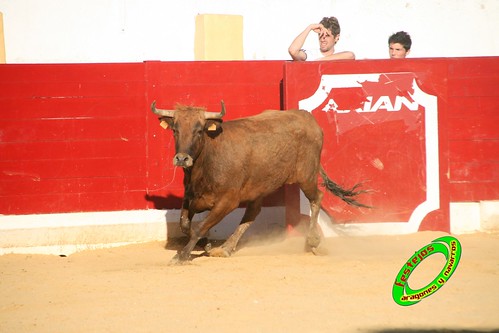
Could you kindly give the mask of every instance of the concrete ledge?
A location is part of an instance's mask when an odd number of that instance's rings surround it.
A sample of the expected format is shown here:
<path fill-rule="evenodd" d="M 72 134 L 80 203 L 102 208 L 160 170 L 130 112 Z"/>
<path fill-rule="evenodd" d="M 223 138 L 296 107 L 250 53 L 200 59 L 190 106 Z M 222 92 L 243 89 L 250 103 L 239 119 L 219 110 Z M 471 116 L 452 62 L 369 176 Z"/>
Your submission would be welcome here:
<path fill-rule="evenodd" d="M 66 255 L 83 250 L 122 245 L 132 243 L 166 239 L 165 211 L 148 210 L 143 211 L 94 212 L 86 213 L 54 214 L 5 216 L 0 216 L 0 231 L 2 235 L 0 239 L 0 254 L 13 253 L 36 253 Z"/>
<path fill-rule="evenodd" d="M 479 202 L 450 203 L 451 234 L 461 234 L 477 232 L 495 232 L 499 231 L 499 201 L 483 201 Z"/>
<path fill-rule="evenodd" d="M 180 210 L 144 210 L 142 211 L 124 211 L 34 215 L 0 216 L 0 254 L 19 253 L 65 255 L 84 250 L 120 246 L 128 244 L 155 241 L 161 241 L 182 236 L 179 225 Z M 285 230 L 285 211 L 283 206 L 282 207 L 264 208 L 252 228 L 247 231 L 249 235 L 256 233 L 266 233 L 276 229 Z M 237 209 L 224 219 L 221 223 L 210 230 L 209 239 L 226 239 L 236 228 L 244 213 L 244 209 Z M 199 223 L 207 213 L 195 215 L 193 223 Z"/>
<path fill-rule="evenodd" d="M 21 253 L 66 255 L 83 250 L 120 246 L 133 243 L 160 241 L 183 236 L 179 226 L 179 210 L 145 210 L 139 211 L 98 212 L 36 215 L 0 216 L 0 254 Z M 457 234 L 480 232 L 499 232 L 499 201 L 484 201 L 480 202 L 450 203 L 451 234 Z M 403 223 L 382 223 L 380 224 L 364 224 L 361 228 L 356 225 L 336 225 L 330 233 L 327 226 L 321 225 L 326 237 L 345 235 L 354 236 L 373 234 L 402 234 L 410 232 Z M 263 208 L 255 223 L 248 231 L 246 237 L 257 235 L 274 235 L 286 232 L 285 215 L 285 207 L 268 207 Z M 213 239 L 226 239 L 236 228 L 244 213 L 244 209 L 236 209 L 218 225 L 211 229 L 208 238 Z M 206 213 L 195 215 L 193 223 L 197 223 L 203 219 Z"/>
<path fill-rule="evenodd" d="M 497 201 L 484 201 L 480 202 L 480 213 L 481 229 L 484 231 L 495 231 L 495 232 L 499 231 L 499 200 Z"/>

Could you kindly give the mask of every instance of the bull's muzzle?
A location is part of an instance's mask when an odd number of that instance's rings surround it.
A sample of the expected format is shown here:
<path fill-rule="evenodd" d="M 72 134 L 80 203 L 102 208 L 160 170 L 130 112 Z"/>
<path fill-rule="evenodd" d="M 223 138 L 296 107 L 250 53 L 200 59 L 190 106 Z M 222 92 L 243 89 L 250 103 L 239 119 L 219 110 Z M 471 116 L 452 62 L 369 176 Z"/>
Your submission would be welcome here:
<path fill-rule="evenodd" d="M 193 160 L 191 156 L 187 154 L 183 153 L 179 153 L 174 156 L 173 161 L 174 166 L 179 166 L 184 168 L 188 168 L 192 166 L 193 164 Z"/>

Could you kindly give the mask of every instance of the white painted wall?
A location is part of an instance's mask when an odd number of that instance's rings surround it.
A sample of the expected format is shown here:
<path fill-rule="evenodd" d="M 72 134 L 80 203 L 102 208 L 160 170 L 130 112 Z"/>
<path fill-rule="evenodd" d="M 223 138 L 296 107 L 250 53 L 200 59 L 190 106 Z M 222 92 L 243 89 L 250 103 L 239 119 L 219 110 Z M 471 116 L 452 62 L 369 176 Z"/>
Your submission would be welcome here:
<path fill-rule="evenodd" d="M 7 63 L 132 62 L 151 60 L 169 61 L 174 60 L 189 61 L 194 60 L 194 45 L 195 15 L 200 14 L 235 14 L 244 16 L 244 60 L 290 60 L 287 48 L 295 36 L 309 24 L 318 21 L 324 16 L 338 16 L 342 29 L 342 34 L 337 50 L 353 50 L 359 59 L 387 58 L 387 39 L 391 33 L 401 30 L 409 31 L 413 40 L 412 57 L 499 56 L 499 0 L 306 0 L 186 0 L 182 1 L 166 0 L 0 0 L 0 10 L 4 15 L 6 54 Z M 316 40 L 312 37 L 307 41 L 307 45 L 316 46 Z"/>

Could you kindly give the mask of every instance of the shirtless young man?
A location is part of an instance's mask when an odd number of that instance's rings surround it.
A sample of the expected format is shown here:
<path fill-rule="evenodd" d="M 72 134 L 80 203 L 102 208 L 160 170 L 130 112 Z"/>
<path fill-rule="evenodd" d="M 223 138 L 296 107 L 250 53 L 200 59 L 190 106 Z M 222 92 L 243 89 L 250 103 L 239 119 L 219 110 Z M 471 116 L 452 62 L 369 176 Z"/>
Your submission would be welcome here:
<path fill-rule="evenodd" d="M 355 59 L 355 55 L 352 51 L 335 52 L 335 44 L 339 41 L 341 28 L 336 17 L 325 17 L 317 24 L 311 24 L 301 33 L 295 38 L 289 47 L 288 51 L 294 61 L 316 60 L 330 60 Z M 319 50 L 304 50 L 303 46 L 310 32 L 318 33 Z"/>

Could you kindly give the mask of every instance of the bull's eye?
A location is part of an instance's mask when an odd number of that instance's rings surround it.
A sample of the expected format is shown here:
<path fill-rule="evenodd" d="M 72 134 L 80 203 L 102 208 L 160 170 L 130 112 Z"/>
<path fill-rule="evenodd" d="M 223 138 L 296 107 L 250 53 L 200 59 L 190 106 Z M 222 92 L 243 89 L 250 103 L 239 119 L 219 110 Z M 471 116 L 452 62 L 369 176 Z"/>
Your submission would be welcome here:
<path fill-rule="evenodd" d="M 202 135 L 203 134 L 203 130 L 201 129 L 196 128 L 193 133 L 193 137 L 200 138 Z"/>

